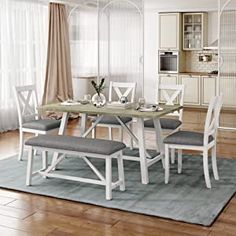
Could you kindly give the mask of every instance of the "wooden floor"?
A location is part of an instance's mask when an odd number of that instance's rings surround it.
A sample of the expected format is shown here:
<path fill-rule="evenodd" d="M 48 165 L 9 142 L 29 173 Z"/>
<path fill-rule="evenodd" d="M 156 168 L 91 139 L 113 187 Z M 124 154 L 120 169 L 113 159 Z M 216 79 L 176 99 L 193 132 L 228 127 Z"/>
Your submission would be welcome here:
<path fill-rule="evenodd" d="M 236 236 L 236 197 L 233 198 L 215 222 L 212 227 L 205 227 L 174 221 L 116 210 L 108 209 L 91 205 L 78 203 L 30 194 L 0 189 L 0 235 L 6 236 L 17 235 L 26 235 L 35 236 L 39 235 L 62 236 L 78 235 L 85 236 L 139 236 L 143 235 L 147 236 L 151 235 L 170 236 L 174 235 L 179 236 L 191 235 L 198 236 Z M 217 156 L 220 157 L 236 159 L 236 132 L 230 131 L 219 131 Z M 18 152 L 18 131 L 12 131 L 0 135 L 0 159 Z M 190 129 L 198 131 L 203 130 L 203 126 L 205 115 L 205 111 L 184 111 L 184 129 Z M 67 133 L 71 135 L 79 135 L 79 124 L 78 120 L 72 120 L 69 124 Z M 236 125 L 236 114 L 222 114 L 222 120 L 225 125 Z M 146 138 L 148 147 L 154 146 L 154 136 L 149 132 Z M 101 129 L 97 131 L 100 138 L 105 136 L 105 131 Z"/>

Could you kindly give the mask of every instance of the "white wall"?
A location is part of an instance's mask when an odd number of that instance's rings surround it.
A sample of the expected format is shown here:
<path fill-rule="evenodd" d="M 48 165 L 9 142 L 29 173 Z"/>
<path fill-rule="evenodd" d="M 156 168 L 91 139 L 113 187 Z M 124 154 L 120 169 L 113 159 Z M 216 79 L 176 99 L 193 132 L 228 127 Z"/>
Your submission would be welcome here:
<path fill-rule="evenodd" d="M 144 79 L 144 96 L 147 101 L 147 102 L 154 103 L 156 100 L 156 96 L 158 77 L 158 23 L 158 16 L 157 12 L 149 10 L 146 9 L 147 5 L 145 3 L 144 26 Z"/>

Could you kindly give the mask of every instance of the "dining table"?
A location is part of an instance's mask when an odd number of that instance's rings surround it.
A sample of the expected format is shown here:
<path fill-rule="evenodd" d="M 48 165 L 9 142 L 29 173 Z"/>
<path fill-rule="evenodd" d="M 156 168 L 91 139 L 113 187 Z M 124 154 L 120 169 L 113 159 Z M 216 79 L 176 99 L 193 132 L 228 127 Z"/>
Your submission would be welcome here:
<path fill-rule="evenodd" d="M 128 153 L 124 153 L 123 156 L 124 159 L 134 161 L 139 161 L 140 163 L 141 180 L 142 184 L 149 184 L 149 179 L 148 168 L 152 165 L 158 161 L 162 161 L 163 166 L 164 149 L 163 136 L 160 122 L 160 118 L 164 116 L 183 108 L 179 104 L 171 105 L 167 105 L 163 104 L 159 105 L 159 108 L 154 111 L 140 111 L 135 103 L 132 107 L 126 109 L 122 108 L 111 107 L 106 105 L 99 108 L 90 103 L 88 104 L 70 103 L 72 104 L 58 103 L 54 103 L 52 104 L 44 105 L 39 108 L 40 113 L 54 112 L 58 112 L 62 113 L 61 123 L 59 128 L 58 135 L 64 135 L 66 130 L 67 125 L 69 116 L 72 113 L 79 113 L 81 117 L 80 133 L 81 137 L 87 137 L 90 133 L 102 119 L 104 115 L 105 116 L 112 116 L 116 117 L 116 118 L 123 128 L 133 140 L 136 144 L 138 151 L 138 155 L 133 156 Z M 147 119 L 152 119 L 154 124 L 156 140 L 156 151 L 154 155 L 150 153 L 150 151 L 146 149 L 145 135 L 144 122 Z M 135 127 L 135 133 L 122 121 L 121 117 L 132 117 L 137 123 Z M 88 116 L 92 114 L 97 115 L 96 121 L 86 130 L 86 123 Z M 57 157 L 55 153 L 53 159 L 55 161 Z"/>

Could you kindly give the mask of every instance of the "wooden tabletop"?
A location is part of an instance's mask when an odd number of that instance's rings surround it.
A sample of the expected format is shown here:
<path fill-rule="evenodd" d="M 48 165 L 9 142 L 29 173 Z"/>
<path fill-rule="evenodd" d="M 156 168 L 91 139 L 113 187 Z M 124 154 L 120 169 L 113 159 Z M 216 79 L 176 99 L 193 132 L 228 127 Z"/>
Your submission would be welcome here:
<path fill-rule="evenodd" d="M 178 105 L 160 105 L 160 107 L 164 109 L 161 111 L 147 112 L 143 112 L 139 111 L 134 108 L 125 109 L 117 108 L 111 108 L 106 106 L 99 108 L 98 108 L 91 104 L 81 105 L 63 105 L 59 103 L 55 103 L 57 104 L 50 104 L 39 107 L 40 112 L 44 113 L 45 112 L 63 112 L 78 113 L 95 114 L 102 115 L 125 116 L 141 118 L 157 118 L 173 112 L 182 108 L 182 106 Z M 133 106 L 136 107 L 138 106 Z"/>

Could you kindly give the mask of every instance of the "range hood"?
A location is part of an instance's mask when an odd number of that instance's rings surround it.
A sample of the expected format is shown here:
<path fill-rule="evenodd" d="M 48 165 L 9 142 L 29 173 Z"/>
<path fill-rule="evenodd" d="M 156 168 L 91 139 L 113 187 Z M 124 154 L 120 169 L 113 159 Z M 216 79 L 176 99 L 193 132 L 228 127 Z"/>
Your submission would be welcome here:
<path fill-rule="evenodd" d="M 210 45 L 202 48 L 205 50 L 217 50 L 218 48 L 218 39 L 214 40 L 211 44 L 208 44 Z"/>

